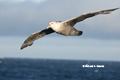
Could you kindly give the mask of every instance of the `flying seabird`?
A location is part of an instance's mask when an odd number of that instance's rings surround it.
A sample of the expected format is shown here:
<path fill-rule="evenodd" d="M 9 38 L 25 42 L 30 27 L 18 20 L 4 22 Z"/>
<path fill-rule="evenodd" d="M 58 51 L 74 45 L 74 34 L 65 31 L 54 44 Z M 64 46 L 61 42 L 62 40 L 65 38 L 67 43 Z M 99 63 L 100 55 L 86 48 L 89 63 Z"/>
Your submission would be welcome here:
<path fill-rule="evenodd" d="M 83 32 L 74 28 L 73 26 L 77 23 L 91 17 L 101 14 L 111 14 L 109 13 L 115 10 L 120 9 L 118 8 L 113 8 L 115 9 L 101 10 L 103 11 L 92 12 L 84 14 L 81 15 L 71 19 L 64 21 L 59 22 L 61 21 L 58 22 L 54 21 L 49 22 L 49 24 L 46 29 L 43 30 L 38 32 L 34 33 L 27 38 L 22 45 L 21 48 L 22 49 L 28 46 L 31 46 L 35 40 L 40 38 L 44 36 L 55 32 L 59 34 L 61 34 L 67 36 L 78 36 L 82 35 Z"/>

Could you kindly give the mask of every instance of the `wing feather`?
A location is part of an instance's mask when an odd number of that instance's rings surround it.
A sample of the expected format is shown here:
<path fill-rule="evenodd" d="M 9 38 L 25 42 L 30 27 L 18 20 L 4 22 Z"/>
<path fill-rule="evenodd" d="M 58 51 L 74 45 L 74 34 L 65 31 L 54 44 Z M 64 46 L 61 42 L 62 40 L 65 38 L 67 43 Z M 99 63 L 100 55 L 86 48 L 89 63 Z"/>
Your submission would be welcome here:
<path fill-rule="evenodd" d="M 41 31 L 34 33 L 27 38 L 22 45 L 21 48 L 22 49 L 28 46 L 31 46 L 35 40 L 40 38 L 44 36 L 54 32 L 55 31 L 51 28 L 47 29 L 45 29 Z"/>
<path fill-rule="evenodd" d="M 101 14 L 111 14 L 109 13 L 115 10 L 120 9 L 118 8 L 113 8 L 115 9 L 101 10 L 103 11 L 92 12 L 80 15 L 81 16 L 76 17 L 66 21 L 63 21 L 71 25 L 72 26 L 73 26 L 78 22 L 82 21 L 88 18 Z"/>

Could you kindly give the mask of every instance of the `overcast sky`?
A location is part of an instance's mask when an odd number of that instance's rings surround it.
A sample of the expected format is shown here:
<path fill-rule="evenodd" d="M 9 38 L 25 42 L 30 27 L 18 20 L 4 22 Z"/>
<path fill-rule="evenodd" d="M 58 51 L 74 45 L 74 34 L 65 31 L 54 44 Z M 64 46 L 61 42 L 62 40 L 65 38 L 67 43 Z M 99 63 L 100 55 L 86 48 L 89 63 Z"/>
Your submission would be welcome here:
<path fill-rule="evenodd" d="M 50 21 L 63 21 L 80 15 L 84 13 L 103 10 L 108 9 L 120 7 L 120 0 L 0 0 L 0 56 L 3 57 L 11 57 L 38 58 L 42 58 L 63 59 L 78 59 L 83 60 L 81 59 L 90 60 L 105 60 L 120 61 L 120 58 L 117 56 L 120 56 L 120 10 L 115 11 L 110 14 L 106 15 L 101 15 L 90 18 L 83 21 L 74 26 L 76 27 L 75 28 L 83 31 L 83 35 L 81 36 L 71 36 L 67 37 L 60 35 L 54 33 L 44 37 L 34 42 L 36 43 L 32 45 L 32 46 L 22 50 L 22 51 L 19 49 L 25 39 L 30 35 L 35 32 L 40 30 L 45 29 L 49 22 Z"/>

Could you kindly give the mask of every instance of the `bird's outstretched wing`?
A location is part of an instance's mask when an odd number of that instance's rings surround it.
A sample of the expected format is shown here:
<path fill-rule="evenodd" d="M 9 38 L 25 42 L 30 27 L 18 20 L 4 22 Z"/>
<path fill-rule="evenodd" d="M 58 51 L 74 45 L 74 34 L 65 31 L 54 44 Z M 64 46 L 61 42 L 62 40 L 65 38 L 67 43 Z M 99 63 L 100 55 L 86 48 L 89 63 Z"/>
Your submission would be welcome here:
<path fill-rule="evenodd" d="M 120 9 L 118 8 L 113 8 L 115 9 L 101 10 L 103 11 L 92 12 L 80 15 L 80 16 L 73 18 L 69 20 L 63 22 L 69 23 L 68 24 L 73 26 L 78 22 L 82 21 L 88 18 L 101 14 L 111 14 L 109 13 L 115 10 Z"/>
<path fill-rule="evenodd" d="M 22 45 L 21 48 L 22 49 L 28 46 L 31 46 L 35 40 L 40 38 L 44 36 L 54 32 L 55 31 L 51 28 L 47 28 L 49 29 L 45 29 L 41 31 L 34 33 L 27 38 Z"/>

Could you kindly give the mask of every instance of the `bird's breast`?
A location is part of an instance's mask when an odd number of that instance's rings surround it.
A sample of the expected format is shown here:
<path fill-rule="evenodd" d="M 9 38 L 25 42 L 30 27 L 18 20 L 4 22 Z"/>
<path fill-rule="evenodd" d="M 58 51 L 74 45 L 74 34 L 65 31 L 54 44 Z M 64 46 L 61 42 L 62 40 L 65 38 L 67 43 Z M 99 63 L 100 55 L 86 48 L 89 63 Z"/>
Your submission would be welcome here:
<path fill-rule="evenodd" d="M 57 25 L 53 25 L 52 28 L 54 31 L 59 33 L 61 31 L 62 25 L 60 24 L 55 24 Z"/>
<path fill-rule="evenodd" d="M 53 30 L 59 34 L 65 35 L 69 35 L 71 27 L 67 25 L 63 24 L 56 24 L 58 25 L 54 25 L 54 27 L 52 27 Z"/>

